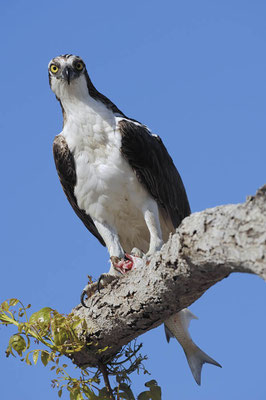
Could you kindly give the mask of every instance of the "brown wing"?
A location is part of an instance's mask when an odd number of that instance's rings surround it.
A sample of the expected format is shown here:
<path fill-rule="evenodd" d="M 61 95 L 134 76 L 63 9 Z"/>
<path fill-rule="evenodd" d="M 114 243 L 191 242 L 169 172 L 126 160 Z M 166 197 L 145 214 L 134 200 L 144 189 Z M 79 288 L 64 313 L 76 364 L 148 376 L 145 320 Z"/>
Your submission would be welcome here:
<path fill-rule="evenodd" d="M 77 178 L 76 177 L 75 162 L 73 156 L 68 147 L 67 143 L 65 139 L 61 134 L 55 137 L 53 144 L 53 153 L 56 167 L 59 178 L 64 191 L 72 207 L 77 215 L 82 221 L 88 230 L 99 240 L 101 244 L 105 246 L 105 244 L 94 223 L 90 216 L 83 210 L 79 208 L 77 202 L 76 198 L 74 194 L 74 190 L 76 183 Z"/>
<path fill-rule="evenodd" d="M 150 131 L 143 125 L 137 124 L 126 119 L 119 121 L 119 127 L 122 137 L 121 151 L 124 157 L 129 163 L 135 172 L 138 179 L 146 188 L 156 201 L 167 213 L 170 217 L 175 229 L 184 218 L 190 214 L 190 208 L 185 189 L 181 178 L 176 168 L 161 139 L 155 135 L 151 135 Z"/>

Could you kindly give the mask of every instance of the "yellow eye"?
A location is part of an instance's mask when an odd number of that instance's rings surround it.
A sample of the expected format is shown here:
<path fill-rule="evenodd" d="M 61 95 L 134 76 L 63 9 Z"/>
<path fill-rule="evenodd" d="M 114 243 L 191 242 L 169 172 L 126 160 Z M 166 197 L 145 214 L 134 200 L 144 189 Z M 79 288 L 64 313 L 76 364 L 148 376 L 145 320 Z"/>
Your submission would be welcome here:
<path fill-rule="evenodd" d="M 59 69 L 57 65 L 53 64 L 50 66 L 50 71 L 53 73 L 57 73 Z"/>
<path fill-rule="evenodd" d="M 75 68 L 77 71 L 81 71 L 83 68 L 83 63 L 82 62 L 78 62 L 75 64 Z"/>

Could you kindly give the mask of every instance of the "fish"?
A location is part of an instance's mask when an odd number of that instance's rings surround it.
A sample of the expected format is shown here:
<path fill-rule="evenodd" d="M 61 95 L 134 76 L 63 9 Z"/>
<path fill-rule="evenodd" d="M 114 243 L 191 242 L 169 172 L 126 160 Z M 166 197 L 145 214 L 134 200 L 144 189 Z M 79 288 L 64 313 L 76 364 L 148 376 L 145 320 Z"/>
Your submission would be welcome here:
<path fill-rule="evenodd" d="M 218 367 L 223 368 L 220 364 L 210 357 L 197 346 L 193 341 L 188 331 L 189 325 L 192 319 L 199 319 L 188 309 L 186 308 L 175 314 L 174 314 L 164 321 L 165 331 L 167 342 L 169 342 L 171 338 L 175 337 L 182 347 L 186 356 L 189 367 L 196 382 L 199 386 L 201 383 L 201 373 L 203 364 L 206 363 L 212 364 Z"/>

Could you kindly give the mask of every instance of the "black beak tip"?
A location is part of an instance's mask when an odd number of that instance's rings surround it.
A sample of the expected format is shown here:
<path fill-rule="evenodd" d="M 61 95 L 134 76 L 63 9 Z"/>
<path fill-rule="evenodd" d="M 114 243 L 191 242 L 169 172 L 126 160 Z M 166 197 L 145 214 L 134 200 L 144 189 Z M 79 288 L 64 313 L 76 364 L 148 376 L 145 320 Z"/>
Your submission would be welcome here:
<path fill-rule="evenodd" d="M 70 84 L 71 76 L 71 71 L 69 67 L 66 67 L 65 70 L 65 77 L 66 75 L 68 86 Z"/>

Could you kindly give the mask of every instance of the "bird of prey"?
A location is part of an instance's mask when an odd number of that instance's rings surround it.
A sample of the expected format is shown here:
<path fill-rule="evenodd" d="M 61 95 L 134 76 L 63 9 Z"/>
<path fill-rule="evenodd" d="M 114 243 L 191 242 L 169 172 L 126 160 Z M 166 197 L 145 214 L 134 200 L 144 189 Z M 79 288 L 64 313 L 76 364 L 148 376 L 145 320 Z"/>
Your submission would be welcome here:
<path fill-rule="evenodd" d="M 54 139 L 53 150 L 55 163 L 61 184 L 68 199 L 75 212 L 87 228 L 108 250 L 111 262 L 109 273 L 104 275 L 104 279 L 117 274 L 124 273 L 132 268 L 134 261 L 131 252 L 133 248 L 141 250 L 148 257 L 160 249 L 163 243 L 167 241 L 170 233 L 175 231 L 182 219 L 190 214 L 190 208 L 185 189 L 180 176 L 160 137 L 151 133 L 147 127 L 139 122 L 126 116 L 117 106 L 95 88 L 88 74 L 85 64 L 81 58 L 70 53 L 52 59 L 48 66 L 50 86 L 60 103 L 63 114 L 63 131 Z M 198 384 L 199 383 L 202 364 L 207 362 L 219 365 L 197 347 L 190 349 L 191 342 L 178 338 L 173 325 L 181 321 L 181 326 L 186 337 L 187 328 L 192 315 L 188 310 L 177 314 L 177 319 L 166 325 L 167 339 L 175 335 L 185 350 L 192 372 Z"/>

